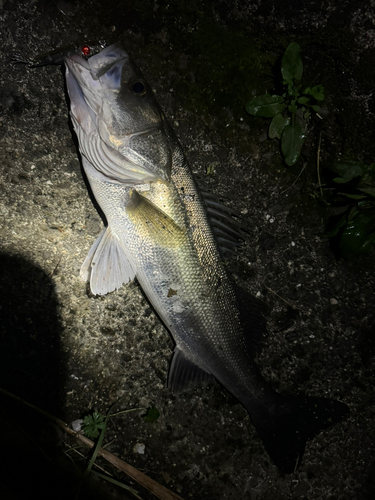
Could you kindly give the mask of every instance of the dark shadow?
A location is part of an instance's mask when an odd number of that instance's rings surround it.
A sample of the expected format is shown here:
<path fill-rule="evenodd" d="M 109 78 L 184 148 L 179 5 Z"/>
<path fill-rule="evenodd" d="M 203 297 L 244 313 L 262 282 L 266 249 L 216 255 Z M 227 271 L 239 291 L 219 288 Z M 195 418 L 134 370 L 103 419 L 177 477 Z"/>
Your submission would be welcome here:
<path fill-rule="evenodd" d="M 63 400 L 61 392 L 64 380 L 64 366 L 60 344 L 61 326 L 58 319 L 58 304 L 53 283 L 43 270 L 23 258 L 0 253 L 0 387 L 51 413 L 62 416 Z"/>
<path fill-rule="evenodd" d="M 21 257 L 0 253 L 0 387 L 34 405 L 59 417 L 63 417 L 63 403 L 62 390 L 64 379 L 64 372 L 60 344 L 61 325 L 58 320 L 57 310 L 58 304 L 53 283 L 43 270 Z M 3 463 L 0 473 L 2 490 L 7 498 L 21 498 L 23 494 L 27 494 L 26 485 L 40 497 L 39 490 L 49 486 L 51 474 L 49 461 L 40 447 L 43 436 L 47 436 L 44 444 L 51 449 L 57 444 L 59 433 L 54 427 L 33 410 L 0 393 L 0 424 L 3 431 L 2 448 Z M 40 472 L 43 468 L 47 473 L 41 477 Z"/>
<path fill-rule="evenodd" d="M 5 390 L 64 421 L 64 405 L 65 365 L 60 338 L 62 330 L 58 315 L 58 301 L 52 280 L 42 269 L 21 257 L 0 253 L 0 388 Z M 73 498 L 78 500 L 111 498 L 108 488 L 104 490 L 96 478 L 90 476 L 88 481 L 82 482 L 82 473 L 87 465 L 84 459 L 78 467 L 63 453 L 67 449 L 66 438 L 60 428 L 31 408 L 0 392 L 0 416 L 1 436 L 0 496 L 5 499 L 20 500 L 30 496 L 30 492 L 38 499 L 59 500 Z M 74 438 L 71 445 L 76 446 Z"/>

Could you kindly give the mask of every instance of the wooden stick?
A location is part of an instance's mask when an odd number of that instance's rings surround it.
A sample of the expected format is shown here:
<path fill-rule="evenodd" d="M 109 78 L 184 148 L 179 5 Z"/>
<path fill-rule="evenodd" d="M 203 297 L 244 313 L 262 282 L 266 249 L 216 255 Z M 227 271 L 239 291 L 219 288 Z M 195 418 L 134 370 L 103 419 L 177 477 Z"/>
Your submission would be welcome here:
<path fill-rule="evenodd" d="M 140 471 L 103 448 L 100 448 L 97 453 L 110 463 L 126 474 L 138 483 L 150 491 L 154 495 L 161 500 L 184 500 L 180 496 L 160 484 Z M 89 448 L 93 448 L 95 443 L 80 433 L 76 432 L 67 425 L 66 423 L 41 409 L 29 403 L 1 388 L 0 387 L 0 392 L 15 400 L 19 403 L 26 405 L 56 424 L 67 433 L 73 436 Z"/>

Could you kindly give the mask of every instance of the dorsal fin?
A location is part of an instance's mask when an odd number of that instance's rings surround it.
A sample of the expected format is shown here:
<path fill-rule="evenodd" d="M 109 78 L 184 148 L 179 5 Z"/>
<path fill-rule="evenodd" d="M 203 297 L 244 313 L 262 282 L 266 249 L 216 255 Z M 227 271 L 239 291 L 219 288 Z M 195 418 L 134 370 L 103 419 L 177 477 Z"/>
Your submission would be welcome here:
<path fill-rule="evenodd" d="M 234 254 L 236 247 L 238 247 L 244 242 L 244 235 L 247 231 L 242 226 L 234 217 L 235 215 L 231 209 L 223 204 L 220 197 L 206 192 L 201 192 L 206 207 L 206 211 L 218 245 L 219 250 L 223 258 L 231 258 Z"/>
<path fill-rule="evenodd" d="M 233 215 L 233 211 L 228 207 L 221 201 L 224 197 L 219 196 L 205 191 L 200 191 L 205 203 L 208 207 L 215 208 L 231 216 Z"/>

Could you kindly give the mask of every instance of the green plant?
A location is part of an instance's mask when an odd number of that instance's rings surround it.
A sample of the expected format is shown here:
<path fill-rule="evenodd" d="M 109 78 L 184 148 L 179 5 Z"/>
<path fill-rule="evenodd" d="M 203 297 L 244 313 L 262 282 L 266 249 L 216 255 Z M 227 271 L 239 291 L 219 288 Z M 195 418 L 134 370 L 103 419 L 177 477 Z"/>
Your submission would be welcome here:
<path fill-rule="evenodd" d="M 130 487 L 112 478 L 97 472 L 98 471 L 93 472 L 92 468 L 100 450 L 106 433 L 106 429 L 109 418 L 115 416 L 133 411 L 145 410 L 145 408 L 137 408 L 126 410 L 122 410 L 115 413 L 111 413 L 112 409 L 117 402 L 114 402 L 105 416 L 95 411 L 85 417 L 83 421 L 83 432 L 87 437 L 98 438 L 95 446 L 93 449 L 92 455 L 85 472 L 86 477 L 90 472 L 95 474 L 110 482 L 116 484 L 122 488 L 129 491 L 138 498 L 137 491 Z M 153 404 L 146 412 L 146 417 L 150 412 L 153 416 L 152 421 L 156 420 L 160 414 Z"/>
<path fill-rule="evenodd" d="M 331 205 L 336 206 L 343 207 L 343 212 L 337 217 L 333 226 L 330 231 L 326 236 L 332 238 L 337 243 L 340 256 L 349 259 L 361 254 L 369 253 L 375 246 L 375 163 L 368 165 L 362 163 L 358 161 L 348 161 L 344 162 L 336 162 L 328 168 L 336 175 L 332 181 L 338 186 L 334 188 L 329 201 Z"/>
<path fill-rule="evenodd" d="M 93 413 L 88 415 L 84 417 L 83 422 L 83 426 L 82 426 L 84 434 L 88 437 L 94 439 L 98 437 L 101 431 L 101 430 L 105 428 L 105 417 L 99 413 L 93 410 Z"/>
<path fill-rule="evenodd" d="M 82 429 L 85 436 L 95 439 L 100 435 L 101 431 L 106 429 L 106 423 L 109 417 L 113 417 L 120 414 L 127 413 L 134 411 L 145 410 L 143 417 L 146 422 L 155 422 L 159 418 L 160 414 L 157 408 L 153 404 L 148 408 L 136 408 L 128 410 L 122 410 L 118 412 L 112 414 L 108 413 L 106 417 L 94 410 L 93 412 L 84 417 L 83 422 Z"/>
<path fill-rule="evenodd" d="M 284 52 L 281 63 L 281 71 L 283 90 L 282 95 L 272 94 L 265 94 L 255 97 L 247 103 L 245 109 L 250 115 L 268 118 L 272 118 L 269 128 L 269 137 L 272 139 L 276 138 L 281 140 L 281 148 L 286 164 L 290 166 L 296 163 L 300 155 L 306 136 L 307 128 L 312 112 L 318 113 L 321 109 L 319 105 L 325 98 L 323 86 L 319 84 L 312 87 L 302 87 L 300 83 L 303 72 L 303 67 L 301 55 L 301 48 L 298 43 L 292 42 Z"/>
<path fill-rule="evenodd" d="M 150 423 L 154 422 L 159 418 L 160 414 L 157 408 L 152 404 L 147 410 L 145 416 L 144 414 L 144 419 L 145 421 Z"/>

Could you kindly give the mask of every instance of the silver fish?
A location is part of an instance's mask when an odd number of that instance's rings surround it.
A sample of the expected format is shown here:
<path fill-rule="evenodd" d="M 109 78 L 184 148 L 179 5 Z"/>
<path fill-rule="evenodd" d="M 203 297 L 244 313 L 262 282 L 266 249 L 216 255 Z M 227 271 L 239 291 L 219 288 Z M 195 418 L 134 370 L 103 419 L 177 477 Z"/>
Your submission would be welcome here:
<path fill-rule="evenodd" d="M 146 296 L 174 338 L 175 347 L 167 381 L 172 390 L 180 391 L 189 384 L 216 379 L 241 402 L 248 412 L 272 460 L 284 472 L 293 472 L 300 462 L 307 441 L 323 429 L 340 420 L 348 411 L 347 405 L 330 399 L 284 396 L 274 391 L 264 380 L 254 362 L 254 339 L 264 327 L 264 322 L 250 298 L 233 285 L 223 264 L 206 207 L 180 146 L 142 74 L 119 43 L 114 44 L 91 56 L 77 50 L 65 54 L 66 79 L 70 102 L 70 114 L 79 144 L 83 167 L 95 198 L 106 217 L 107 224 L 90 250 L 81 270 L 81 278 L 89 281 L 93 294 L 107 294 L 136 277 Z M 211 216 L 221 221 L 223 245 L 233 243 L 226 219 L 220 207 L 210 208 Z"/>

